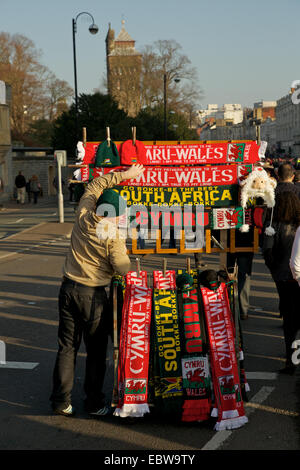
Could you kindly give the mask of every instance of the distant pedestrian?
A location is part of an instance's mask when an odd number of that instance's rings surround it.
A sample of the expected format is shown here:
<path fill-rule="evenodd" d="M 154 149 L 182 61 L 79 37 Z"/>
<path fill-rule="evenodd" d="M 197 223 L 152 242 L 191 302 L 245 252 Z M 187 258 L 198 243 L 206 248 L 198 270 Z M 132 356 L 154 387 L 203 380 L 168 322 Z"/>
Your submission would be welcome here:
<path fill-rule="evenodd" d="M 285 341 L 286 353 L 286 361 L 285 368 L 280 372 L 290 373 L 294 373 L 295 367 L 291 360 L 292 352 L 292 344 L 296 337 L 297 332 L 300 328 L 300 317 L 299 313 L 300 297 L 300 287 L 294 278 L 290 266 L 290 261 L 293 244 L 296 232 L 300 224 L 300 201 L 296 194 L 290 191 L 280 193 L 277 197 L 277 201 L 274 209 L 273 226 L 276 233 L 272 236 L 265 236 L 262 250 L 265 262 L 271 273 L 273 279 L 276 285 L 279 297 L 279 311 L 283 321 L 283 329 Z"/>
<path fill-rule="evenodd" d="M 38 176 L 34 174 L 31 178 L 30 181 L 30 188 L 32 195 L 33 193 L 34 204 L 36 204 L 38 199 L 39 193 L 40 195 L 41 186 L 38 179 Z"/>
<path fill-rule="evenodd" d="M 26 190 L 28 199 L 28 203 L 32 202 L 31 201 L 31 192 L 30 185 L 30 181 L 29 179 L 26 183 Z"/>
<path fill-rule="evenodd" d="M 56 175 L 53 180 L 53 185 L 58 193 L 59 187 L 58 185 L 59 181 L 57 177 Z M 62 192 L 64 191 L 64 186 L 65 182 L 64 182 L 63 178 L 61 178 Z"/>
<path fill-rule="evenodd" d="M 22 171 L 19 171 L 19 174 L 16 176 L 15 181 L 15 185 L 17 189 L 17 203 L 25 204 L 26 183 L 26 180 L 22 173 Z"/>
<path fill-rule="evenodd" d="M 72 202 L 73 202 L 74 193 L 74 189 L 75 183 L 70 182 L 68 186 L 69 194 L 69 201 Z"/>

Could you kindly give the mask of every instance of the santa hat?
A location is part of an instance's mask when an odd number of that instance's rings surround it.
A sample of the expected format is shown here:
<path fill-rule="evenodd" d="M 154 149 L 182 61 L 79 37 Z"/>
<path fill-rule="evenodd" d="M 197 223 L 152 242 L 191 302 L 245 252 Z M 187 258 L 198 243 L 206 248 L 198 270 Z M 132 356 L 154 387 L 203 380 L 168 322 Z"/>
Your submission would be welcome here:
<path fill-rule="evenodd" d="M 122 144 L 120 152 L 121 164 L 130 166 L 135 163 L 146 164 L 146 148 L 142 142 L 137 140 L 133 144 L 133 140 L 127 140 Z"/>

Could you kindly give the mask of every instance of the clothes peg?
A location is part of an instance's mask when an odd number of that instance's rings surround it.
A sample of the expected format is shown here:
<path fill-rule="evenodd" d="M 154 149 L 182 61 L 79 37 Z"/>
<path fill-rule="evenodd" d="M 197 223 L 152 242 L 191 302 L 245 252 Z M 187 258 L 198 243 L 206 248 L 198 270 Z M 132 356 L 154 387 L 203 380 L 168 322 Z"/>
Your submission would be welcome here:
<path fill-rule="evenodd" d="M 137 268 L 136 270 L 139 278 L 140 276 L 140 259 L 138 258 L 136 258 L 136 264 Z"/>
<path fill-rule="evenodd" d="M 108 147 L 110 147 L 111 138 L 110 137 L 110 128 L 108 127 L 106 127 L 106 131 L 108 144 Z"/>
<path fill-rule="evenodd" d="M 133 145 L 135 145 L 136 141 L 136 127 L 132 127 L 132 135 Z"/>
<path fill-rule="evenodd" d="M 214 236 L 211 236 L 211 239 L 217 246 L 219 248 L 222 250 L 224 250 L 224 248 L 220 242 L 218 242 Z"/>
<path fill-rule="evenodd" d="M 84 126 L 83 129 L 83 144 L 84 148 L 86 146 L 87 138 L 86 128 Z"/>
<path fill-rule="evenodd" d="M 191 262 L 190 258 L 187 258 L 187 271 L 189 275 L 191 271 Z"/>
<path fill-rule="evenodd" d="M 163 275 L 165 279 L 166 276 L 167 261 L 167 260 L 165 257 L 163 260 Z"/>

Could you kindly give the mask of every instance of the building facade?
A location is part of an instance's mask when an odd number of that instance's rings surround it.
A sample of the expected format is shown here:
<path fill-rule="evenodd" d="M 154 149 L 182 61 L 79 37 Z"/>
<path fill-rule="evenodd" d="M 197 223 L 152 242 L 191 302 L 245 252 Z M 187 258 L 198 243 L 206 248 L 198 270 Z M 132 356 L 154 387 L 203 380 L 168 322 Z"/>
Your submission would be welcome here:
<path fill-rule="evenodd" d="M 229 122 L 233 124 L 237 124 L 243 121 L 243 110 L 241 104 L 224 104 L 221 108 L 217 104 L 208 104 L 206 109 L 198 110 L 198 118 L 202 124 L 209 119 L 214 119 L 219 122 L 224 121 L 224 123 Z"/>
<path fill-rule="evenodd" d="M 278 146 L 277 123 L 276 117 L 277 113 L 277 105 L 276 101 L 261 101 L 254 104 L 252 109 L 242 109 L 241 105 L 224 105 L 222 108 L 223 116 L 216 105 L 209 105 L 201 119 L 210 124 L 206 126 L 201 130 L 200 137 L 201 140 L 257 140 L 258 137 L 256 124 L 259 123 L 260 135 L 260 140 L 268 141 L 268 151 L 274 154 Z"/>
<path fill-rule="evenodd" d="M 12 169 L 11 141 L 10 118 L 10 113 L 11 91 L 10 87 L 2 81 L 0 81 L 0 202 L 9 199 L 13 190 Z"/>
<path fill-rule="evenodd" d="M 265 101 L 261 100 L 261 101 L 254 103 L 253 112 L 253 119 L 260 120 L 263 122 L 267 120 L 268 119 L 275 120 L 276 118 L 276 112 L 277 102 L 275 101 Z"/>
<path fill-rule="evenodd" d="M 135 42 L 130 36 L 126 30 L 122 20 L 122 27 L 119 35 L 115 39 L 115 33 L 110 24 L 106 39 L 106 53 L 107 75 L 107 86 L 108 92 L 117 102 L 120 108 L 124 110 L 130 117 L 135 117 L 141 109 L 141 89 L 140 85 L 141 79 L 142 55 L 135 49 Z"/>
<path fill-rule="evenodd" d="M 300 90 L 291 89 L 289 93 L 277 101 L 276 123 L 277 143 L 278 147 L 287 153 L 291 153 L 291 155 L 300 158 L 300 103 L 298 103 L 297 95 L 300 96 Z"/>

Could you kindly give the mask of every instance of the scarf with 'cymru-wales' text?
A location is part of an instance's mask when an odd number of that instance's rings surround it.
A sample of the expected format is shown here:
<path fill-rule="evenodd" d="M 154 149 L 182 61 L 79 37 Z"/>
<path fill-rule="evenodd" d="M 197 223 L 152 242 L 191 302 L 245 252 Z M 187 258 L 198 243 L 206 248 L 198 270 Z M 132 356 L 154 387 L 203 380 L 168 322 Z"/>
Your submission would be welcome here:
<path fill-rule="evenodd" d="M 233 327 L 226 286 L 224 282 L 217 289 L 212 290 L 205 287 L 201 287 L 202 294 L 210 347 L 210 355 L 213 383 L 216 405 L 212 412 L 212 416 L 218 417 L 215 430 L 233 429 L 238 428 L 248 422 L 244 410 L 236 355 L 235 351 Z"/>
<path fill-rule="evenodd" d="M 191 289 L 179 293 L 182 297 L 183 332 L 182 351 L 182 366 L 184 399 L 183 410 L 181 420 L 185 422 L 200 421 L 209 419 L 211 410 L 211 381 L 209 369 L 209 361 L 206 352 L 207 348 L 203 312 L 199 304 L 198 293 L 198 278 L 197 271 L 191 271 L 194 283 Z"/>
<path fill-rule="evenodd" d="M 144 270 L 139 273 L 131 272 L 126 276 L 126 284 L 122 317 L 122 322 L 120 338 L 120 348 L 118 372 L 119 388 L 119 402 L 114 414 L 115 416 L 126 417 L 143 417 L 145 413 L 149 413 L 149 407 L 147 402 L 148 386 L 149 353 L 150 349 L 150 330 L 152 298 L 152 290 L 147 287 L 147 274 Z"/>
<path fill-rule="evenodd" d="M 240 380 L 242 395 L 244 401 L 248 401 L 247 392 L 251 391 L 249 384 L 247 380 L 244 362 L 244 351 L 243 336 L 240 317 L 239 308 L 238 290 L 237 283 L 237 279 L 233 282 L 227 283 L 227 289 L 229 301 L 231 312 L 235 312 L 234 323 L 234 332 L 238 345 L 236 345 L 236 349 L 238 349 L 239 367 Z"/>

